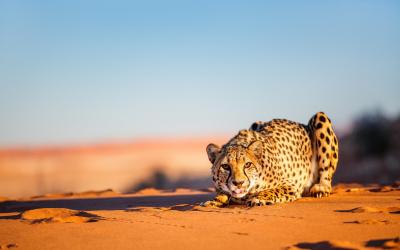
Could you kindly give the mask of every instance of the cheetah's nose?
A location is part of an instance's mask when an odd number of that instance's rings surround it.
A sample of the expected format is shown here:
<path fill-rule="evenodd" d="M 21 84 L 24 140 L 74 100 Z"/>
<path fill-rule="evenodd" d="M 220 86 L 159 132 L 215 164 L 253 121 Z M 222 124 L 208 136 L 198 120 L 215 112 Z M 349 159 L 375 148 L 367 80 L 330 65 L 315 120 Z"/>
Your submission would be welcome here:
<path fill-rule="evenodd" d="M 240 181 L 232 180 L 232 183 L 236 186 L 240 187 L 244 182 L 245 181 Z"/>

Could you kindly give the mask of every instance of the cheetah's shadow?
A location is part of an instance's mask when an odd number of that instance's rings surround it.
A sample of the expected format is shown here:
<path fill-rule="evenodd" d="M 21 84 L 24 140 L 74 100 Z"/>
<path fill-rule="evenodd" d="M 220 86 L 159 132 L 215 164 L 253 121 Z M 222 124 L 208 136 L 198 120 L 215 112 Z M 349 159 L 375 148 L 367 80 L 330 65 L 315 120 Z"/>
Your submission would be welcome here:
<path fill-rule="evenodd" d="M 78 198 L 70 199 L 72 198 L 60 199 L 50 199 L 19 201 L 8 201 L 0 202 L 0 213 L 25 212 L 23 211 L 39 208 L 65 208 L 77 210 L 95 211 L 98 210 L 124 210 L 128 208 L 143 207 L 152 207 L 156 208 L 167 207 L 176 207 L 177 210 L 180 209 L 185 212 L 185 207 L 178 207 L 182 204 L 195 204 L 212 198 L 214 193 L 206 193 L 204 194 L 176 195 L 160 196 L 162 195 L 148 196 L 129 196 L 92 198 Z"/>

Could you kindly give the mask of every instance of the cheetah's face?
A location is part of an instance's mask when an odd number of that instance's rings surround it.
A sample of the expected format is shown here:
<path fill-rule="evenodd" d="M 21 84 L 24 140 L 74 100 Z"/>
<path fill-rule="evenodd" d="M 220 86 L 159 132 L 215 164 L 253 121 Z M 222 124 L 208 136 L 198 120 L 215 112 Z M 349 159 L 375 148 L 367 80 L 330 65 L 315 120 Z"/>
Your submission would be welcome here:
<path fill-rule="evenodd" d="M 257 141 L 252 143 L 248 148 L 240 145 L 228 146 L 221 149 L 217 146 L 213 144 L 208 145 L 207 150 L 210 161 L 213 163 L 212 170 L 213 178 L 216 188 L 235 198 L 241 198 L 247 195 L 250 190 L 255 186 L 259 177 L 258 173 L 260 172 L 261 168 L 257 160 L 260 147 L 262 143 Z"/>

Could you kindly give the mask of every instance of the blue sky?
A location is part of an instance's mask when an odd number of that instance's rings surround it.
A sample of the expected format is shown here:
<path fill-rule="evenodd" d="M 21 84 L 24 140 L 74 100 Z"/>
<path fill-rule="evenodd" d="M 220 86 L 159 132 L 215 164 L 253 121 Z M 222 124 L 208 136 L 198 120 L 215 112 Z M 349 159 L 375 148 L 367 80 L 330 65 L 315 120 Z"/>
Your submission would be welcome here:
<path fill-rule="evenodd" d="M 0 146 L 40 145 L 95 142 L 159 136 L 199 136 L 209 134 L 231 134 L 250 125 L 252 121 L 280 117 L 305 122 L 317 111 L 325 111 L 339 127 L 350 123 L 354 116 L 377 107 L 390 115 L 399 114 L 400 107 L 400 1 L 189 1 L 73 1 L 0 1 Z"/>

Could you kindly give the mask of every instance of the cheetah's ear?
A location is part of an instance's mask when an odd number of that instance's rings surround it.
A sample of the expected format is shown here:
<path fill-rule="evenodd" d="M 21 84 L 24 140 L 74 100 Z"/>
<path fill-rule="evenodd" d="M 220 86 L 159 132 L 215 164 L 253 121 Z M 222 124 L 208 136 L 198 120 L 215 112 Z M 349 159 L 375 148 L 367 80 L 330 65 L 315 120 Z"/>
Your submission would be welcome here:
<path fill-rule="evenodd" d="M 212 143 L 208 145 L 206 149 L 208 156 L 209 159 L 211 163 L 214 163 L 217 157 L 217 156 L 220 152 L 220 147 Z"/>
<path fill-rule="evenodd" d="M 262 156 L 263 146 L 261 141 L 255 141 L 248 146 L 248 150 L 249 150 L 258 158 L 260 158 Z"/>

